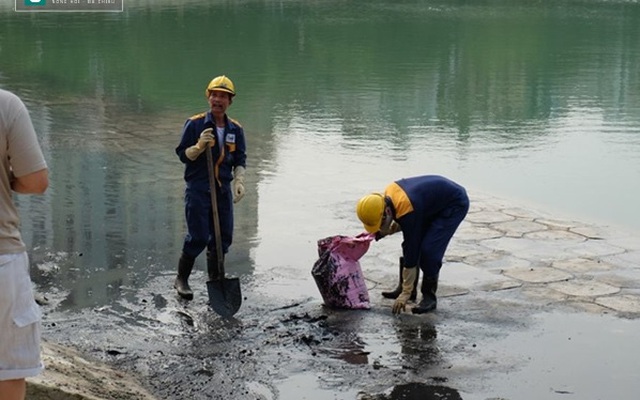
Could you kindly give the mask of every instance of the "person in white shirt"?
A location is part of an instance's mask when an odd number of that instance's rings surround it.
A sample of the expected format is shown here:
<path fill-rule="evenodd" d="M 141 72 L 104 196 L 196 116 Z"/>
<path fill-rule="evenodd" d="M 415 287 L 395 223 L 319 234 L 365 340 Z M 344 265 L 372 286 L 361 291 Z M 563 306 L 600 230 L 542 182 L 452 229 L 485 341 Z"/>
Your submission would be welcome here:
<path fill-rule="evenodd" d="M 24 400 L 26 391 L 26 378 L 34 376 L 42 372 L 43 366 L 40 355 L 40 323 L 41 313 L 35 301 L 29 271 L 29 259 L 19 229 L 19 216 L 13 200 L 13 193 L 24 194 L 43 194 L 49 185 L 47 166 L 37 139 L 36 134 L 26 107 L 19 97 L 8 91 L 0 89 L 0 400 Z"/>

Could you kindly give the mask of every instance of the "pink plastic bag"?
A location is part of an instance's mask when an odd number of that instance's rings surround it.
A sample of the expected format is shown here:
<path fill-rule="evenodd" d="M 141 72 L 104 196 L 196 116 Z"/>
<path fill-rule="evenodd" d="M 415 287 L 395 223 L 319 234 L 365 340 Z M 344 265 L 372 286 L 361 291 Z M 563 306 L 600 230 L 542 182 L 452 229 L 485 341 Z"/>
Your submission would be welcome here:
<path fill-rule="evenodd" d="M 370 243 L 375 237 L 369 234 L 361 234 L 355 237 L 341 236 L 333 236 L 318 240 L 318 248 L 319 258 L 313 265 L 312 274 L 326 306 L 333 308 L 354 309 L 370 309 L 369 297 L 363 274 L 358 260 L 368 251 Z"/>

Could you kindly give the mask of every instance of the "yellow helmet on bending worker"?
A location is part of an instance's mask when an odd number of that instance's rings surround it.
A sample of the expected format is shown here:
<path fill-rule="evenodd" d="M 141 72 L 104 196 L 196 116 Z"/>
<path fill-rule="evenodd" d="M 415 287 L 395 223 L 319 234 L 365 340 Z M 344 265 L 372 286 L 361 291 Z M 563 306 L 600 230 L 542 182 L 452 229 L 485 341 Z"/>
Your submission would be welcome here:
<path fill-rule="evenodd" d="M 357 215 L 363 224 L 366 231 L 370 233 L 377 233 L 380 229 L 384 214 L 385 202 L 384 196 L 380 193 L 372 193 L 361 198 L 357 203 L 356 210 Z"/>

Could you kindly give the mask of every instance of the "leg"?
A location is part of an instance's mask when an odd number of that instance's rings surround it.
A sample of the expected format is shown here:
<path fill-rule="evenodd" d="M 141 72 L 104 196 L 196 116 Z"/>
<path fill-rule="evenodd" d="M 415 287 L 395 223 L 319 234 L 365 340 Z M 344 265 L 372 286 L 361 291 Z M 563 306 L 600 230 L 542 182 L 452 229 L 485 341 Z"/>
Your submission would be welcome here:
<path fill-rule="evenodd" d="M 24 400 L 26 393 L 26 383 L 24 378 L 20 379 L 17 379 L 0 381 L 0 400 Z"/>
<path fill-rule="evenodd" d="M 402 270 L 404 267 L 404 257 L 399 257 L 399 279 L 398 284 L 393 291 L 383 292 L 381 293 L 383 297 L 390 299 L 396 299 L 401 294 L 402 290 Z M 410 298 L 411 301 L 415 301 L 417 297 L 417 287 L 419 279 L 420 270 L 418 267 L 416 278 Z"/>
<path fill-rule="evenodd" d="M 174 282 L 174 288 L 176 289 L 179 296 L 187 300 L 193 300 L 193 292 L 190 287 L 188 283 L 188 279 L 190 275 L 193 268 L 195 262 L 195 258 L 191 258 L 183 252 L 179 260 L 178 267 L 178 273 Z"/>
<path fill-rule="evenodd" d="M 420 267 L 424 273 L 421 290 L 423 297 L 419 304 L 411 310 L 414 314 L 421 314 L 435 310 L 437 306 L 437 300 L 436 293 L 438 285 L 439 273 L 444 255 L 447 247 L 456 230 L 466 215 L 469 207 L 468 199 L 465 198 L 451 207 L 444 210 L 441 216 L 433 221 L 426 234 L 422 242 L 421 246 Z"/>
<path fill-rule="evenodd" d="M 196 258 L 204 249 L 207 243 L 210 217 L 208 211 L 210 200 L 207 200 L 207 192 L 187 191 L 185 195 L 185 213 L 188 231 L 184 241 L 182 253 L 178 265 L 178 273 L 174 283 L 174 287 L 182 298 L 189 300 L 193 299 L 193 293 L 188 283 L 188 279 L 192 271 Z"/>
<path fill-rule="evenodd" d="M 27 252 L 11 255 L 2 255 L 3 261 L 0 267 L 0 400 L 24 400 L 26 388 L 25 378 L 38 375 L 43 368 L 40 356 L 40 311 L 34 299 L 32 285 L 29 274 L 29 264 Z"/>

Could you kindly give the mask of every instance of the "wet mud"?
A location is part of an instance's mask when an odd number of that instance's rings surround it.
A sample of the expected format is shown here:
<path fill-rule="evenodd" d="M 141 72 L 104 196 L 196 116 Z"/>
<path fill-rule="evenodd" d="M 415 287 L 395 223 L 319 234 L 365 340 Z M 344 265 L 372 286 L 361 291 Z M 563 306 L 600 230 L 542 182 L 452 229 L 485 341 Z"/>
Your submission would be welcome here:
<path fill-rule="evenodd" d="M 472 358 L 481 339 L 526 325 L 524 320 L 514 321 L 494 308 L 489 319 L 484 304 L 466 305 L 467 320 L 452 319 L 446 310 L 440 315 L 391 317 L 388 307 L 379 308 L 379 304 L 370 310 L 332 310 L 323 306 L 316 297 L 288 304 L 252 294 L 252 282 L 243 282 L 246 294 L 241 311 L 233 319 L 221 319 L 206 305 L 206 290 L 196 290 L 195 300 L 189 303 L 179 299 L 167 288 L 173 276 L 155 279 L 148 287 L 135 291 L 135 301 L 123 301 L 74 314 L 46 312 L 44 321 L 45 335 L 51 340 L 78 348 L 90 357 L 137 376 L 144 386 L 159 399 L 356 399 L 400 399 L 420 393 L 424 398 L 461 398 L 456 389 L 448 386 L 451 372 L 459 373 L 447 354 L 452 353 L 462 361 L 466 352 Z M 55 308 L 56 299 L 50 299 L 45 308 Z M 202 279 L 196 275 L 193 286 Z M 424 397 L 425 393 L 433 393 L 433 397 Z"/>

